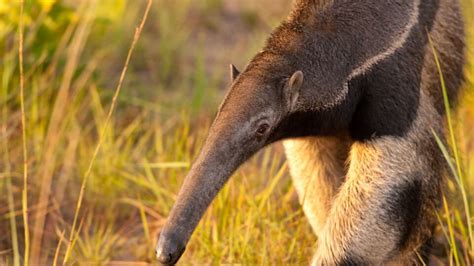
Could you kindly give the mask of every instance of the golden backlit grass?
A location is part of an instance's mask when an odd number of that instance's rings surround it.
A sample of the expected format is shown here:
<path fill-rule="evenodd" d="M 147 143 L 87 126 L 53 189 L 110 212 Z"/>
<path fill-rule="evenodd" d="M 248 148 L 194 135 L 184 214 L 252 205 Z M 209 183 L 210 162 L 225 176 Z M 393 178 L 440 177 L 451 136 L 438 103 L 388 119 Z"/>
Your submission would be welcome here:
<path fill-rule="evenodd" d="M 258 50 L 269 31 L 286 13 L 283 3 L 282 9 L 260 10 L 264 2 L 209 0 L 204 1 L 172 0 L 154 1 L 139 43 L 134 29 L 147 9 L 146 1 L 56 1 L 25 1 L 23 17 L 20 2 L 0 0 L 0 38 L 4 40 L 0 45 L 0 108 L 1 112 L 0 139 L 0 232 L 0 264 L 31 264 L 79 264 L 123 262 L 153 263 L 156 237 L 171 208 L 183 179 L 202 143 L 227 83 L 227 65 L 232 58 L 242 65 Z M 261 152 L 239 169 L 207 211 L 182 259 L 183 264 L 224 263 L 269 264 L 305 264 L 309 261 L 316 245 L 316 240 L 299 206 L 289 176 L 281 146 L 277 144 Z M 473 263 L 472 226 L 472 192 L 474 181 L 474 138 L 470 130 L 474 123 L 474 54 L 468 50 L 467 80 L 460 107 L 451 113 L 449 131 L 450 147 L 440 145 L 452 167 L 455 178 L 450 182 L 444 207 L 438 214 L 440 221 L 439 234 L 445 245 L 440 258 L 446 263 L 468 265 Z M 474 47 L 473 3 L 464 1 L 469 47 Z M 129 43 L 137 44 L 134 58 L 130 61 Z M 124 60 L 129 69 L 125 79 L 123 65 Z M 230 29 L 237 38 L 228 41 Z M 31 245 L 28 238 L 29 226 L 32 234 Z"/>

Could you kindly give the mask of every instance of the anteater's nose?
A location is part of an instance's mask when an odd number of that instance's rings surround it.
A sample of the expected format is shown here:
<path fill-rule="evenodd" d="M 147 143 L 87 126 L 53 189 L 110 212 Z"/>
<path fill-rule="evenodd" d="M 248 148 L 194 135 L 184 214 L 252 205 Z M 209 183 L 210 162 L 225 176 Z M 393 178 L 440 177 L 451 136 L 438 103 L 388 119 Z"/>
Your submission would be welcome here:
<path fill-rule="evenodd" d="M 157 249 L 156 251 L 156 255 L 158 260 L 160 263 L 165 265 L 170 263 L 172 259 L 172 258 L 171 254 L 167 254 L 162 251 L 163 250 Z"/>
<path fill-rule="evenodd" d="M 173 234 L 169 234 L 162 232 L 159 237 L 158 243 L 156 249 L 156 255 L 158 262 L 164 265 L 174 265 L 179 259 L 184 252 L 185 248 L 184 244 L 181 243 Z"/>

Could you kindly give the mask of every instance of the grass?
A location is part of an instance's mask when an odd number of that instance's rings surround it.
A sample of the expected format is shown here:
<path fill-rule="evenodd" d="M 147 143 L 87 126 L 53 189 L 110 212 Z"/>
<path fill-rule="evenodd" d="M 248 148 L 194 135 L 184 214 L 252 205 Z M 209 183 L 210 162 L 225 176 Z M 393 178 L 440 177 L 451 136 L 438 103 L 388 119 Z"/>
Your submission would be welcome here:
<path fill-rule="evenodd" d="M 120 93 L 125 76 L 127 72 L 130 61 L 134 50 L 142 31 L 152 4 L 152 0 L 149 0 L 141 23 L 137 28 L 130 48 L 128 52 L 127 57 L 125 61 L 124 67 L 121 73 L 119 81 L 113 97 L 112 102 L 110 107 L 105 121 L 104 126 L 95 149 L 88 167 L 85 173 L 81 184 L 79 196 L 78 198 L 71 231 L 69 240 L 64 259 L 63 264 L 66 264 L 69 258 L 71 250 L 75 241 L 76 233 L 76 226 L 83 199 L 86 186 L 91 174 L 93 165 L 100 149 L 105 134 L 116 105 L 117 99 Z"/>
<path fill-rule="evenodd" d="M 461 193 L 465 217 L 471 217 L 470 204 L 470 200 L 467 195 L 466 190 L 466 184 L 464 180 L 463 166 L 460 157 L 460 152 L 457 144 L 456 133 L 453 126 L 451 108 L 445 81 L 437 51 L 436 50 L 431 38 L 429 38 L 429 42 L 432 50 L 433 50 L 435 62 L 439 73 L 441 86 L 443 93 L 443 97 L 446 114 L 450 143 L 452 150 L 451 154 L 443 142 L 440 137 L 435 134 L 436 139 L 451 170 L 451 173 L 455 180 Z M 462 265 L 468 265 L 472 264 L 471 258 L 474 253 L 474 248 L 472 223 L 469 218 L 465 223 L 460 219 L 460 226 L 465 232 L 466 227 L 468 232 L 467 237 L 464 233 L 463 239 L 468 241 L 465 245 L 464 255 L 466 254 L 465 260 Z M 461 265 L 459 252 L 456 243 L 454 235 L 454 230 L 452 226 L 453 221 L 449 217 L 450 213 L 448 203 L 443 195 L 443 203 L 450 236 L 449 243 L 456 265 Z M 454 153 L 454 162 L 450 155 Z"/>
<path fill-rule="evenodd" d="M 20 2 L 0 0 L 0 112 L 0 231 L 5 233 L 0 235 L 0 264 L 14 265 L 43 263 L 56 265 L 65 261 L 69 264 L 153 263 L 156 237 L 168 214 L 184 177 L 203 142 L 215 111 L 228 83 L 227 66 L 232 61 L 242 67 L 261 46 L 270 29 L 286 14 L 286 1 L 280 5 L 270 5 L 265 1 L 209 0 L 205 1 L 165 0 L 154 2 L 124 79 L 122 68 L 138 25 L 146 9 L 146 1 L 111 1 L 25 1 L 22 17 Z M 192 239 L 182 260 L 184 264 L 244 263 L 249 264 L 307 264 L 316 246 L 316 240 L 298 204 L 280 145 L 274 145 L 258 154 L 238 170 L 207 211 Z M 473 211 L 472 196 L 474 181 L 474 141 L 470 129 L 474 123 L 474 54 L 470 52 L 466 72 L 466 88 L 459 107 L 450 114 L 449 145 L 440 144 L 455 177 L 449 183 L 444 207 L 438 214 L 440 225 L 438 230 L 444 251 L 440 256 L 447 265 L 472 265 L 474 255 L 472 235 L 473 217 L 468 218 Z M 474 4 L 466 0 L 463 5 L 469 34 L 467 40 L 469 47 L 474 47 Z M 31 239 L 25 236 L 31 230 Z M 22 38 L 23 48 L 18 47 Z"/>
<path fill-rule="evenodd" d="M 20 1 L 19 36 L 19 49 L 18 53 L 19 63 L 20 87 L 20 101 L 21 123 L 22 140 L 23 160 L 23 179 L 22 202 L 22 209 L 24 229 L 24 238 L 25 242 L 24 253 L 24 264 L 29 265 L 30 240 L 29 229 L 28 206 L 28 158 L 26 132 L 26 117 L 25 113 L 24 92 L 24 70 L 23 53 L 24 31 L 24 1 L 22 0 Z M 18 261 L 18 257 L 14 258 L 16 264 Z M 14 224 L 11 226 L 14 227 Z"/>

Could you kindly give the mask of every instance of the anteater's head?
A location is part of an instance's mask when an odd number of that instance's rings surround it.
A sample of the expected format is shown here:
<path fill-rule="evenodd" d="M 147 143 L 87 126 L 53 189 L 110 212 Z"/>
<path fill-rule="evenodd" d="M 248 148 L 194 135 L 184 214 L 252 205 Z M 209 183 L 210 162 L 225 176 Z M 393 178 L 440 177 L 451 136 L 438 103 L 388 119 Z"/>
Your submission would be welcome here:
<path fill-rule="evenodd" d="M 262 148 L 280 138 L 281 134 L 277 132 L 280 125 L 285 120 L 295 107 L 303 81 L 303 72 L 297 69 L 273 70 L 269 67 L 255 65 L 251 65 L 241 74 L 235 67 L 231 65 L 231 75 L 232 83 L 231 88 L 222 104 L 203 147 L 186 178 L 170 215 L 160 235 L 156 250 L 158 261 L 164 264 L 175 264 L 182 254 L 189 239 L 206 209 L 234 171 L 244 162 Z"/>

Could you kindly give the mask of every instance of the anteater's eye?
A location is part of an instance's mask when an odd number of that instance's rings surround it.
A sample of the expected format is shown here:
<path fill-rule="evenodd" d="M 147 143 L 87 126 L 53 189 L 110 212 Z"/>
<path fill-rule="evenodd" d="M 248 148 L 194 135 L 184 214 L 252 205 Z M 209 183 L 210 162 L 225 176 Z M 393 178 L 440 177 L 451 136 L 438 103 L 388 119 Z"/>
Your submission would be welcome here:
<path fill-rule="evenodd" d="M 269 125 L 265 123 L 263 124 L 261 124 L 258 128 L 256 132 L 257 137 L 261 137 L 265 135 L 267 132 L 269 128 Z"/>

